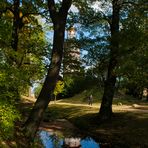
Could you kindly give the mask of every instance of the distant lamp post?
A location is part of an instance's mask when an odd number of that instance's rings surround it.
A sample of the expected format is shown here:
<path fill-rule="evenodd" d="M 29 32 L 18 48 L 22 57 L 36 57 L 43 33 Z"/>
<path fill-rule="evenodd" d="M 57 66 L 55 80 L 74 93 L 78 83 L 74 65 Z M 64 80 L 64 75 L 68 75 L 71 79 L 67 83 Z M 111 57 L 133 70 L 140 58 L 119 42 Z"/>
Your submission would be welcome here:
<path fill-rule="evenodd" d="M 69 29 L 67 31 L 68 35 L 68 39 L 74 38 L 76 34 L 76 29 L 73 27 L 69 27 Z"/>

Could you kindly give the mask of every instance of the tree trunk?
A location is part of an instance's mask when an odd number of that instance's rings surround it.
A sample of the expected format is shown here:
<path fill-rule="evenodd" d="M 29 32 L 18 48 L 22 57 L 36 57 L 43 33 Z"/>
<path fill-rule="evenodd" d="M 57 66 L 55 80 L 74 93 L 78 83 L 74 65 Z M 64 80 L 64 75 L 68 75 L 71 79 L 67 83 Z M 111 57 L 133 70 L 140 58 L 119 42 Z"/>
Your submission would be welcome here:
<path fill-rule="evenodd" d="M 45 111 L 48 106 L 49 101 L 50 102 L 54 89 L 56 85 L 57 80 L 59 73 L 60 68 L 62 60 L 63 52 L 64 36 L 66 21 L 68 11 L 71 5 L 71 0 L 63 0 L 62 5 L 58 13 L 55 9 L 55 5 L 53 0 L 49 0 L 48 2 L 49 12 L 50 10 L 50 15 L 52 19 L 54 27 L 54 34 L 53 47 L 51 59 L 51 63 L 42 89 L 40 94 L 36 101 L 32 110 L 27 121 L 26 120 L 25 126 L 26 136 L 28 136 L 29 140 L 33 140 L 37 131 L 41 121 L 42 121 L 43 115 Z"/>
<path fill-rule="evenodd" d="M 12 36 L 12 40 L 11 45 L 15 52 L 16 50 L 17 52 L 18 46 L 18 38 L 19 24 L 19 20 L 20 20 L 19 16 L 19 12 L 20 0 L 14 0 L 14 7 L 13 16 L 14 14 L 13 21 L 13 27 Z"/>
<path fill-rule="evenodd" d="M 12 33 L 11 37 L 12 35 L 11 45 L 12 49 L 16 52 L 20 52 L 18 50 L 19 34 L 19 31 L 23 28 L 24 24 L 22 19 L 23 17 L 23 15 L 20 10 L 20 0 L 14 0 L 14 4 L 13 2 L 14 7 L 12 12 L 13 14 L 13 22 Z M 19 62 L 18 57 L 14 56 L 10 56 L 10 64 L 13 64 L 14 62 L 16 63 L 18 68 L 22 65 L 22 58 Z"/>
<path fill-rule="evenodd" d="M 63 48 L 63 40 L 60 39 L 63 38 L 64 40 L 64 30 L 56 30 L 54 33 L 54 43 L 53 47 L 52 58 L 49 70 L 44 83 L 43 87 L 39 96 L 37 99 L 29 117 L 25 124 L 26 130 L 30 138 L 30 133 L 32 138 L 34 137 L 37 130 L 39 126 L 46 108 L 47 108 L 49 101 L 50 103 L 52 93 L 53 93 L 56 83 L 58 77 L 61 64 L 62 58 L 62 54 L 63 54 L 61 49 Z M 58 36 L 61 35 L 63 36 Z"/>
<path fill-rule="evenodd" d="M 119 0 L 113 0 L 112 4 L 113 8 L 112 23 L 111 21 L 110 27 L 111 33 L 110 50 L 110 59 L 108 68 L 108 72 L 107 79 L 105 83 L 104 92 L 103 96 L 100 110 L 99 115 L 100 115 L 100 119 L 105 120 L 110 119 L 112 115 L 112 103 L 114 95 L 115 90 L 116 76 L 115 70 L 117 66 L 118 61 L 119 43 L 118 39 L 119 27 L 119 11 L 120 9 L 119 4 Z"/>

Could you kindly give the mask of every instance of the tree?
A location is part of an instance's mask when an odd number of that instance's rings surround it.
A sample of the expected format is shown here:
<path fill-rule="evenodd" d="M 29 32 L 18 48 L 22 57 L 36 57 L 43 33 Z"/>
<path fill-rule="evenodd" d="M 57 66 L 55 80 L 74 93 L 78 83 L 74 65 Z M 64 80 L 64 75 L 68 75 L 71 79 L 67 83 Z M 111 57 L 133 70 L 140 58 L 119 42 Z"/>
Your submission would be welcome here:
<path fill-rule="evenodd" d="M 100 114 L 100 119 L 104 120 L 110 118 L 112 114 L 112 102 L 114 94 L 115 88 L 116 79 L 117 75 L 115 71 L 117 67 L 118 63 L 119 49 L 119 25 L 120 13 L 122 2 L 119 0 L 108 1 L 102 1 L 104 0 L 100 1 L 104 4 L 105 2 L 107 3 L 106 5 L 112 4 L 112 9 L 109 13 L 105 8 L 106 14 L 100 10 L 96 11 L 94 11 L 92 7 L 90 7 L 85 10 L 89 10 L 90 14 L 89 14 L 85 17 L 88 19 L 83 19 L 84 21 L 85 26 L 88 26 L 88 22 L 90 26 L 89 29 L 93 29 L 94 30 L 92 38 L 92 42 L 95 41 L 95 45 L 91 45 L 89 53 L 92 52 L 92 57 L 94 57 L 92 61 L 96 68 L 97 66 L 98 65 L 105 65 L 105 69 L 107 69 L 107 75 L 105 79 L 104 90 L 101 106 L 99 114 Z M 109 31 L 109 33 L 104 33 L 103 31 L 102 35 L 98 35 L 98 39 L 95 34 L 96 33 L 100 33 L 96 32 L 96 28 L 100 30 L 101 32 L 101 27 L 107 31 Z M 102 45 L 105 45 L 104 48 L 101 48 Z M 103 75 L 105 74 L 106 70 L 102 72 L 105 72 Z M 95 59 L 96 62 L 94 62 L 94 59 Z M 95 0 L 92 2 L 96 2 Z M 97 43 L 97 39 L 99 43 Z M 109 5 L 108 8 L 110 9 Z M 96 53 L 98 54 L 93 54 Z"/>
<path fill-rule="evenodd" d="M 49 67 L 47 75 L 40 94 L 37 99 L 31 112 L 25 124 L 25 130 L 27 134 L 26 135 L 31 139 L 29 140 L 33 140 L 41 121 L 43 117 L 43 115 L 51 99 L 51 96 L 53 93 L 59 73 L 59 72 L 61 65 L 63 53 L 64 38 L 65 28 L 68 11 L 71 5 L 72 1 L 73 0 L 63 0 L 59 9 L 57 8 L 54 0 L 48 0 L 48 7 L 53 24 L 54 31 L 53 42 L 53 46 L 51 58 L 51 62 Z"/>
<path fill-rule="evenodd" d="M 58 96 L 58 94 L 63 92 L 64 88 L 64 82 L 60 80 L 56 83 L 56 86 L 54 90 L 54 93 L 55 99 L 54 100 L 56 104 L 57 94 Z"/>
<path fill-rule="evenodd" d="M 143 92 L 144 88 L 147 88 L 148 83 L 147 79 L 148 75 L 147 76 L 148 63 L 147 65 L 148 58 L 148 54 L 147 50 L 148 44 L 148 39 L 147 41 L 148 35 L 145 28 L 147 27 L 146 20 L 147 19 L 146 12 L 147 6 L 143 3 L 144 1 L 139 0 L 137 5 L 134 5 L 130 10 L 128 14 L 128 17 L 122 21 L 122 29 L 120 33 L 120 36 L 122 40 L 121 45 L 122 54 L 120 57 L 120 68 L 118 71 L 119 75 L 121 75 L 123 80 L 122 80 L 124 84 L 128 94 L 129 94 L 136 98 L 142 99 Z M 140 7 L 137 6 L 141 5 L 140 6 Z"/>
<path fill-rule="evenodd" d="M 111 117 L 112 113 L 112 102 L 114 94 L 115 88 L 116 79 L 118 75 L 118 69 L 120 69 L 120 65 L 122 67 L 120 60 L 123 58 L 125 61 L 125 55 L 127 54 L 123 53 L 128 51 L 126 49 L 125 51 L 125 46 L 122 44 L 125 37 L 125 40 L 129 42 L 131 40 L 126 40 L 125 36 L 120 38 L 121 32 L 121 31 L 119 28 L 119 27 L 124 24 L 119 25 L 119 20 L 125 20 L 125 17 L 121 15 L 121 9 L 123 13 L 128 12 L 126 13 L 130 14 L 130 12 L 134 12 L 135 9 L 133 8 L 137 8 L 142 6 L 143 8 L 144 1 L 138 0 L 140 1 L 131 2 L 133 1 L 127 1 L 113 0 L 112 3 L 112 15 L 110 23 L 111 38 L 110 41 L 110 59 L 108 69 L 108 74 L 107 79 L 105 85 L 104 92 L 101 105 L 100 111 L 99 115 L 100 114 L 101 119 L 108 119 Z M 132 48 L 133 52 L 137 52 L 136 51 L 137 42 L 142 43 L 138 41 L 140 39 L 138 38 L 134 40 L 137 41 L 132 43 L 134 44 L 128 44 L 128 50 L 130 50 L 131 46 L 133 46 Z M 140 78 L 142 82 L 142 79 L 138 76 L 140 76 L 143 70 L 142 69 L 143 66 L 141 65 L 139 70 L 137 80 Z M 130 32 L 130 37 L 133 38 L 134 34 L 135 33 Z M 138 23 L 139 21 L 138 19 L 136 22 L 137 27 L 139 27 Z M 135 21 L 137 13 L 133 18 Z M 128 26 L 125 30 L 130 28 L 130 26 Z M 141 8 L 140 12 L 143 11 L 143 15 L 144 13 L 144 12 Z M 133 6 L 130 8 L 129 10 L 129 6 Z M 143 50 L 143 47 L 140 49 Z M 126 9 L 123 8 L 127 7 L 126 8 Z M 131 15 L 127 16 L 129 17 Z M 138 18 L 141 19 L 141 17 Z M 144 49 L 146 47 L 145 45 Z M 127 36 L 128 32 L 126 35 Z"/>
<path fill-rule="evenodd" d="M 19 99 L 21 99 L 20 94 L 23 94 L 26 89 L 36 80 L 41 78 L 45 71 L 43 60 L 46 55 L 46 41 L 44 38 L 44 33 L 41 26 L 39 24 L 37 18 L 33 14 L 36 11 L 35 6 L 32 10 L 33 5 L 28 1 L 29 6 L 28 8 L 27 4 L 22 3 L 18 0 L 10 1 L 6 1 L 4 0 L 0 2 L 0 60 L 0 107 L 2 114 L 0 114 L 0 133 L 3 133 L 2 138 L 11 138 L 11 136 L 15 130 L 14 127 L 15 121 L 19 119 L 20 115 L 17 108 L 15 106 Z"/>
<path fill-rule="evenodd" d="M 10 92 L 13 90 L 12 94 L 13 93 L 15 93 L 19 94 L 15 97 L 18 99 L 20 93 L 26 86 L 31 85 L 31 81 L 33 81 L 37 79 L 43 75 L 44 71 L 44 65 L 42 62 L 44 56 L 46 56 L 46 42 L 44 38 L 44 33 L 42 29 L 34 15 L 30 15 L 30 14 L 37 14 L 37 12 L 35 13 L 36 9 L 36 8 L 32 9 L 33 5 L 27 6 L 28 5 L 23 3 L 22 5 L 21 5 L 19 0 L 14 0 L 16 1 L 2 1 L 1 10 L 1 16 L 0 25 L 2 29 L 0 32 L 0 41 L 1 45 L 0 52 L 2 56 L 1 66 L 2 74 L 6 73 L 5 76 L 7 76 L 7 80 L 12 84 L 7 87 Z"/>
<path fill-rule="evenodd" d="M 118 71 L 122 66 L 120 62 L 126 56 L 125 51 L 126 53 L 125 47 L 123 44 L 125 36 L 122 38 L 121 32 L 123 25 L 123 20 L 126 20 L 126 18 L 130 12 L 134 12 L 134 8 L 140 6 L 142 6 L 143 1 L 134 1 L 136 2 L 128 1 L 115 0 L 111 1 L 102 1 L 104 0 L 100 1 L 109 8 L 109 11 L 107 8 L 94 11 L 91 6 L 85 8 L 80 12 L 84 15 L 81 17 L 84 21 L 81 21 L 85 27 L 86 28 L 87 27 L 88 29 L 84 29 L 88 32 L 86 33 L 91 32 L 89 36 L 92 38 L 87 40 L 89 40 L 90 41 L 85 44 L 87 49 L 89 46 L 88 50 L 89 56 L 91 56 L 92 57 L 88 59 L 88 62 L 91 58 L 92 62 L 91 65 L 93 65 L 93 72 L 96 72 L 95 68 L 99 68 L 98 73 L 100 70 L 100 65 L 104 65 L 104 69 L 101 73 L 104 71 L 106 74 L 106 67 L 107 69 L 107 77 L 103 80 L 105 80 L 104 92 L 103 96 L 100 110 L 99 115 L 100 113 L 100 118 L 104 120 L 109 119 L 112 115 L 112 102 L 116 86 L 116 78 L 119 77 L 123 76 L 118 73 Z M 96 42 L 97 36 L 97 32 L 98 34 L 98 43 L 99 41 L 103 45 L 106 45 L 103 47 L 107 49 L 102 55 L 100 54 L 102 50 L 101 46 L 97 46 Z M 103 32 L 103 33 L 99 35 L 100 34 L 96 30 L 97 26 L 100 31 L 102 27 L 106 32 L 110 32 L 108 34 Z M 108 40 L 101 42 L 103 38 Z M 89 13 L 86 17 L 83 13 L 87 14 L 89 11 Z M 112 8 L 108 5 L 112 4 Z M 93 41 L 93 45 L 91 44 L 91 40 Z M 130 48 L 131 44 L 128 44 L 129 48 Z M 135 19 L 135 15 L 133 19 L 134 21 Z M 134 46 L 133 50 L 134 50 L 135 46 L 133 45 Z M 95 0 L 92 2 L 96 2 Z M 101 55 L 99 58 L 99 54 Z M 136 73 L 139 75 L 141 74 Z M 132 38 L 132 33 L 131 36 Z M 97 63 L 98 60 L 98 65 Z"/>
<path fill-rule="evenodd" d="M 105 68 L 100 72 L 101 73 L 105 72 L 106 74 L 106 68 L 107 70 L 107 76 L 105 79 L 102 77 L 105 80 L 104 93 L 99 114 L 101 119 L 108 119 L 111 117 L 112 113 L 112 102 L 116 86 L 116 79 L 117 77 L 121 77 L 120 73 L 118 73 L 118 71 L 122 66 L 120 62 L 126 56 L 125 51 L 125 47 L 123 44 L 125 36 L 122 38 L 121 32 L 123 25 L 123 20 L 126 20 L 127 17 L 129 17 L 130 12 L 134 12 L 135 7 L 142 6 L 144 2 L 144 1 L 139 0 L 134 2 L 129 0 L 128 1 L 116 0 L 110 1 L 106 1 L 102 0 L 103 1 L 101 1 L 105 7 L 105 2 L 107 7 L 105 9 L 93 11 L 93 5 L 91 8 L 90 3 L 87 3 L 88 5 L 80 11 L 82 20 L 82 21 L 79 22 L 82 23 L 87 34 L 89 33 L 87 42 L 85 42 L 85 37 L 84 39 L 85 34 L 82 34 L 82 38 L 85 43 L 84 49 L 88 49 L 88 55 L 89 57 L 87 61 L 91 60 L 90 64 L 93 65 L 93 72 L 97 72 L 97 74 L 100 70 L 101 66 L 99 65 L 104 65 Z M 108 49 L 106 50 L 102 50 L 101 46 L 99 45 L 103 45 L 104 49 Z M 98 72 L 94 69 L 97 69 L 97 66 L 99 69 Z M 101 30 L 102 27 L 106 32 L 102 31 Z M 130 48 L 131 44 L 128 44 L 129 48 Z M 111 3 L 112 7 L 111 9 L 110 5 Z M 133 19 L 134 21 L 135 19 L 135 15 Z M 97 33 L 96 29 L 100 30 L 98 31 Z M 136 77 L 140 80 L 142 79 L 140 78 Z M 90 2 L 96 2 L 95 0 L 93 1 Z M 102 54 L 101 56 L 101 51 L 103 51 Z M 99 32 L 100 31 L 101 31 L 100 35 Z M 97 44 L 97 40 L 98 38 L 98 42 Z M 141 74 L 136 73 L 139 75 Z M 101 74 L 103 77 L 104 75 Z M 92 40 L 93 44 L 91 42 Z"/>
<path fill-rule="evenodd" d="M 118 41 L 119 33 L 119 21 L 120 15 L 119 17 L 120 9 L 120 0 L 113 0 L 112 3 L 112 16 L 110 26 L 111 35 L 110 44 L 110 58 L 108 67 L 108 71 L 107 78 L 105 83 L 104 92 L 101 104 L 100 113 L 99 111 L 100 117 L 101 119 L 105 120 L 111 118 L 112 114 L 112 102 L 114 94 L 115 88 L 116 79 L 116 75 L 115 70 L 118 63 L 119 44 L 119 39 Z"/>

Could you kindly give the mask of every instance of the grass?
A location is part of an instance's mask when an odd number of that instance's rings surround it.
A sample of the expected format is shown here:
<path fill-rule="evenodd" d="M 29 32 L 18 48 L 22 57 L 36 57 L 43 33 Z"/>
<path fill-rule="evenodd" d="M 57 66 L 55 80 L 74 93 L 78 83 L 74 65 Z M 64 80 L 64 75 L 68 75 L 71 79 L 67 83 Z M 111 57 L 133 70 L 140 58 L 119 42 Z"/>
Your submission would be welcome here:
<path fill-rule="evenodd" d="M 66 98 L 66 99 L 59 100 L 60 102 L 64 102 L 65 104 L 65 102 L 70 103 L 68 102 L 76 104 L 78 103 L 79 105 L 80 103 L 83 104 L 87 104 L 88 102 L 88 98 L 90 95 L 91 93 L 93 96 L 93 103 L 96 104 L 101 103 L 102 96 L 103 94 L 103 90 L 99 89 L 101 88 L 94 87 L 91 89 L 82 91 L 82 92 L 70 98 Z M 147 101 L 139 101 L 138 99 L 131 97 L 133 96 L 126 95 L 121 92 L 119 92 L 117 93 L 116 91 L 115 96 L 113 100 L 113 104 L 123 103 L 121 104 L 125 105 L 140 104 L 142 104 L 146 102 Z"/>
<path fill-rule="evenodd" d="M 148 125 L 148 111 L 145 109 L 138 110 L 134 110 L 130 111 L 125 109 L 122 109 L 122 105 L 120 106 L 117 105 L 118 102 L 122 102 L 125 106 L 129 105 L 129 109 L 132 109 L 131 105 L 136 102 L 137 104 L 141 104 L 141 102 L 146 105 L 148 105 L 148 104 L 143 102 L 144 101 L 135 101 L 135 99 L 131 99 L 131 98 L 124 99 L 121 97 L 117 99 L 113 102 L 114 104 L 114 115 L 111 120 L 105 123 L 100 123 L 99 120 L 98 116 L 100 101 L 100 99 L 95 99 L 95 103 L 94 103 L 92 108 L 87 105 L 87 101 L 84 101 L 85 92 L 83 92 L 80 96 L 80 94 L 72 98 L 70 98 L 58 101 L 57 104 L 50 104 L 48 109 L 46 113 L 50 119 L 55 119 L 64 118 L 70 121 L 71 122 L 83 132 L 87 135 L 89 135 L 96 139 L 98 141 L 102 143 L 106 142 L 110 144 L 110 147 L 121 148 L 123 147 L 126 148 L 143 148 L 148 147 Z"/>
<path fill-rule="evenodd" d="M 81 92 L 82 93 L 77 94 L 74 96 L 70 98 L 67 98 L 60 101 L 67 102 L 76 103 L 80 103 L 84 104 L 88 102 L 88 98 L 90 95 L 91 93 L 93 96 L 93 101 L 96 102 L 100 102 L 101 101 L 102 93 L 104 92 L 96 87 L 93 88 L 88 90 L 85 90 Z"/>
<path fill-rule="evenodd" d="M 87 97 L 91 93 L 93 92 L 90 91 L 83 91 L 82 93 L 75 96 L 71 98 L 60 100 L 59 99 L 55 105 L 54 102 L 50 102 L 49 107 L 46 112 L 45 115 L 44 120 L 49 121 L 53 121 L 57 119 L 66 119 L 69 121 L 78 128 L 79 128 L 81 132 L 85 135 L 93 137 L 94 139 L 100 143 L 107 143 L 108 147 L 119 148 L 144 148 L 148 147 L 148 125 L 148 110 L 147 112 L 148 107 L 148 103 L 147 103 L 143 101 L 136 101 L 137 104 L 141 104 L 141 103 L 145 105 L 145 108 L 134 109 L 131 105 L 135 103 L 135 99 L 125 96 L 116 96 L 115 100 L 113 103 L 114 116 L 107 122 L 103 122 L 105 123 L 100 122 L 98 116 L 99 108 L 101 100 L 101 90 L 96 96 L 95 92 L 93 93 L 94 99 L 93 107 L 89 107 L 87 103 Z M 25 101 L 20 107 L 20 109 L 22 113 L 24 118 L 23 120 L 27 117 L 30 110 L 32 106 L 32 104 L 33 103 Z M 119 101 L 123 103 L 123 105 L 117 105 Z M 127 110 L 127 107 L 134 110 Z M 126 108 L 123 107 L 125 106 Z"/>

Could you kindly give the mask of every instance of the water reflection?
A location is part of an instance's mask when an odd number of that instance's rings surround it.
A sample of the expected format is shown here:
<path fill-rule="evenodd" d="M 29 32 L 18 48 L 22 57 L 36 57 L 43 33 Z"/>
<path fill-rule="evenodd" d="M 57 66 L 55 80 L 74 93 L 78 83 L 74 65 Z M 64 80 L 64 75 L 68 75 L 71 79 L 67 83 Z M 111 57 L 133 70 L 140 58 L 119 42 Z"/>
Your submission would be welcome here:
<path fill-rule="evenodd" d="M 60 138 L 56 135 L 55 134 L 51 135 L 50 136 L 49 132 L 45 131 L 41 131 L 39 134 L 40 138 L 42 143 L 45 148 L 62 148 L 63 143 L 63 139 Z"/>
<path fill-rule="evenodd" d="M 100 148 L 99 144 L 95 142 L 92 138 L 88 137 L 86 138 L 82 140 L 81 139 L 81 144 L 82 148 Z"/>
<path fill-rule="evenodd" d="M 88 137 L 84 139 L 78 138 L 66 138 L 60 137 L 55 134 L 50 134 L 49 132 L 45 131 L 44 132 L 43 130 L 39 132 L 39 135 L 42 143 L 44 147 L 45 148 L 100 148 L 99 144 L 94 141 L 91 137 Z"/>

